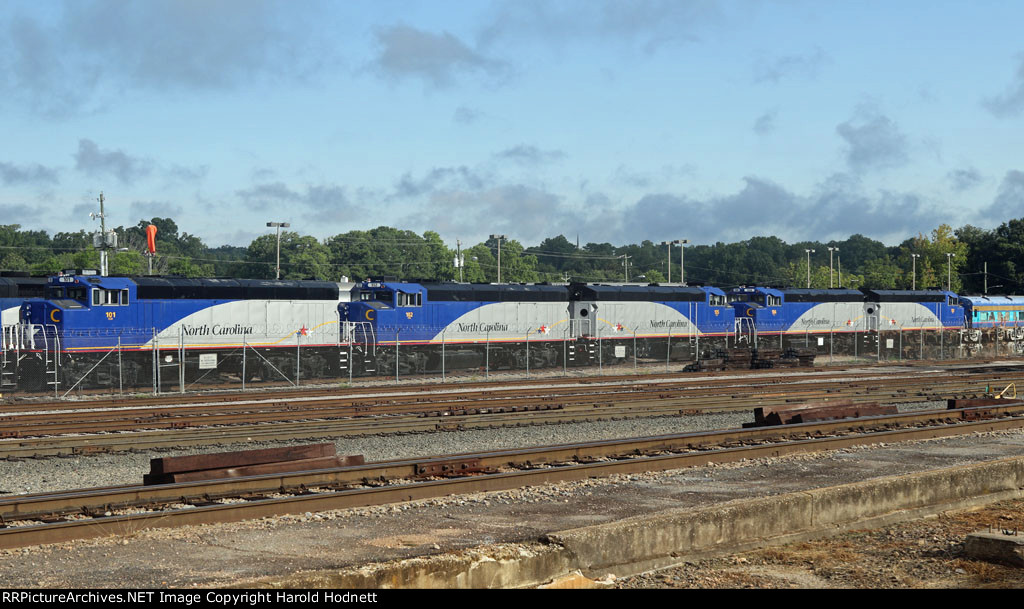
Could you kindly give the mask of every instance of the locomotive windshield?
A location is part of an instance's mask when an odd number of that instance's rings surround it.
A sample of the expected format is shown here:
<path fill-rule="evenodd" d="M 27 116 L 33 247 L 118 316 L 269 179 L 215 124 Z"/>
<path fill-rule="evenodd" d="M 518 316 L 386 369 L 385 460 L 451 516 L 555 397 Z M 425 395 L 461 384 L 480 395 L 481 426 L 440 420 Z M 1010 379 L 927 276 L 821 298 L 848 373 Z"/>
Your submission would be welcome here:
<path fill-rule="evenodd" d="M 66 287 L 60 286 L 58 287 L 48 287 L 46 295 L 48 299 L 57 300 L 70 299 L 85 303 L 87 299 L 87 288 L 83 287 Z"/>
<path fill-rule="evenodd" d="M 359 300 L 364 302 L 369 301 L 378 301 L 391 304 L 393 300 L 393 293 L 390 291 L 367 291 L 359 291 Z"/>

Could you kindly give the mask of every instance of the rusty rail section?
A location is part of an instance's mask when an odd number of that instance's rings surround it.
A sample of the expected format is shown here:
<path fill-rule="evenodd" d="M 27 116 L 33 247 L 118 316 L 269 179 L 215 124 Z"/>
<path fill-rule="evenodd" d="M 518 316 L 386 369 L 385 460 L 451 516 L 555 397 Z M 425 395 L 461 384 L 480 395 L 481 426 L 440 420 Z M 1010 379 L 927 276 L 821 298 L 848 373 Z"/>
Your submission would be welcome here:
<path fill-rule="evenodd" d="M 939 391 L 946 395 L 974 396 L 986 385 L 998 382 L 992 379 L 958 378 L 942 382 L 949 374 L 944 373 L 938 378 L 889 379 L 888 393 L 883 392 L 880 378 L 836 386 L 821 382 L 777 387 L 769 393 L 762 388 L 750 388 L 745 394 L 711 395 L 695 398 L 685 391 L 678 394 L 660 390 L 650 392 L 616 391 L 610 395 L 585 395 L 573 402 L 561 397 L 538 396 L 535 401 L 500 400 L 488 408 L 433 411 L 402 416 L 360 417 L 333 416 L 325 411 L 297 416 L 298 420 L 279 421 L 274 415 L 258 418 L 259 424 L 229 417 L 199 416 L 201 424 L 168 417 L 162 424 L 143 424 L 147 430 L 116 433 L 0 439 L 0 458 L 14 458 L 124 451 L 157 447 L 226 444 L 254 440 L 290 440 L 315 437 L 337 437 L 373 434 L 423 432 L 528 424 L 533 425 L 616 418 L 667 416 L 749 408 L 756 405 L 774 405 L 781 408 L 791 403 L 818 400 L 832 403 L 847 400 L 857 403 L 876 401 L 881 397 L 900 402 L 937 400 Z M 83 432 L 82 428 L 61 428 L 65 431 Z M 533 408 L 539 404 L 547 408 Z"/>
<path fill-rule="evenodd" d="M 926 399 L 939 393 L 952 394 L 971 388 L 979 389 L 977 381 L 943 371 L 923 375 L 859 378 L 844 375 L 782 380 L 773 378 L 769 384 L 755 382 L 729 388 L 728 402 L 722 402 L 722 386 L 694 386 L 692 382 L 668 381 L 655 383 L 603 384 L 586 387 L 551 387 L 451 394 L 427 397 L 419 395 L 391 396 L 387 398 L 328 398 L 298 401 L 282 401 L 200 404 L 170 408 L 123 408 L 110 410 L 96 409 L 82 402 L 76 412 L 18 413 L 0 417 L 0 438 L 16 438 L 153 429 L 179 429 L 191 427 L 390 415 L 439 416 L 543 411 L 591 405 L 595 407 L 657 398 L 692 400 L 691 411 L 701 411 L 745 408 L 749 404 L 774 400 L 801 401 L 842 397 L 863 401 L 865 392 L 877 393 L 887 388 L 890 398 L 911 401 Z M 987 379 L 997 383 L 1018 381 L 1016 373 Z"/>
<path fill-rule="evenodd" d="M 116 534 L 146 529 L 233 521 L 302 512 L 347 508 L 489 490 L 501 490 L 527 485 L 627 473 L 636 473 L 859 446 L 1024 427 L 1024 401 L 995 405 L 764 428 L 727 430 L 448 456 L 426 459 L 389 461 L 341 468 L 213 481 L 93 489 L 0 498 L 0 545 L 0 549 Z M 227 498 L 245 501 L 223 504 L 218 501 Z M 119 514 L 115 512 L 135 509 L 139 513 Z M 291 493 L 285 497 L 272 498 L 272 494 Z M 168 510 L 168 504 L 182 506 Z M 23 524 L 31 520 L 43 524 Z M 442 480 L 423 479 L 442 476 Z"/>
<path fill-rule="evenodd" d="M 691 377 L 683 376 L 679 372 L 598 376 L 594 377 L 560 377 L 537 379 L 512 379 L 482 382 L 440 382 L 420 384 L 380 385 L 282 390 L 269 390 L 260 393 L 246 392 L 207 392 L 183 395 L 135 396 L 96 399 L 88 398 L 73 400 L 6 400 L 0 403 L 0 414 L 19 412 L 92 409 L 147 408 L 192 404 L 209 406 L 227 402 L 282 402 L 323 399 L 341 400 L 349 399 L 353 405 L 376 406 L 389 403 L 390 396 L 406 396 L 444 394 L 455 400 L 460 396 L 479 397 L 497 394 L 510 395 L 514 392 L 542 386 L 548 390 L 566 385 L 625 385 L 656 384 L 663 386 L 711 388 L 726 385 L 744 387 L 791 383 L 794 378 L 802 377 L 807 379 L 836 377 L 851 381 L 893 374 L 892 366 L 865 367 L 844 367 L 838 366 L 794 371 L 782 374 L 772 372 L 732 371 Z M 980 365 L 952 366 L 942 374 L 1009 374 L 1022 372 L 1003 366 Z M 908 375 L 921 375 L 920 366 L 906 365 L 898 367 L 914 369 Z M 933 370 L 922 374 L 939 374 Z M 359 401 L 355 396 L 366 398 Z M 842 372 L 851 368 L 853 372 Z"/>

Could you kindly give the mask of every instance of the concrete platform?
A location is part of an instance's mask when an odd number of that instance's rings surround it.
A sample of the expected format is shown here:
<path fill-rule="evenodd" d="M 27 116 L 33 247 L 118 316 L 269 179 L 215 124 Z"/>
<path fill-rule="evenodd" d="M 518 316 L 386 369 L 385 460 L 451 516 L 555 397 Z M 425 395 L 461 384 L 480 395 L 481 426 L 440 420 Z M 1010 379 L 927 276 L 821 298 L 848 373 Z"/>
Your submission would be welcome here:
<path fill-rule="evenodd" d="M 579 570 L 586 576 L 623 575 L 700 556 L 860 528 L 1021 496 L 1024 488 L 1024 432 L 964 437 L 623 477 L 295 517 L 274 518 L 255 522 L 136 533 L 127 530 L 124 537 L 7 551 L 0 554 L 0 576 L 8 587 L 51 587 L 384 586 L 530 586 Z"/>

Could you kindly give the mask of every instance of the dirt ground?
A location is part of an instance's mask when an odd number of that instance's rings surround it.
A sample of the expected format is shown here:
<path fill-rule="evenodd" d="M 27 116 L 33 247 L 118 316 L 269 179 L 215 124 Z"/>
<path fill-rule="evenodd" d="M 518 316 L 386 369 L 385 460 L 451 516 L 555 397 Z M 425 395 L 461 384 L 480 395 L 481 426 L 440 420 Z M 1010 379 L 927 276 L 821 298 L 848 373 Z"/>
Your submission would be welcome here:
<path fill-rule="evenodd" d="M 615 587 L 628 589 L 647 588 L 1024 588 L 1024 569 L 971 560 L 963 555 L 964 542 L 969 533 L 984 530 L 1017 530 L 1024 536 L 1024 499 L 999 503 L 973 511 L 951 513 L 874 530 L 855 531 L 832 538 L 767 548 L 731 556 L 701 561 L 669 569 L 618 580 Z"/>

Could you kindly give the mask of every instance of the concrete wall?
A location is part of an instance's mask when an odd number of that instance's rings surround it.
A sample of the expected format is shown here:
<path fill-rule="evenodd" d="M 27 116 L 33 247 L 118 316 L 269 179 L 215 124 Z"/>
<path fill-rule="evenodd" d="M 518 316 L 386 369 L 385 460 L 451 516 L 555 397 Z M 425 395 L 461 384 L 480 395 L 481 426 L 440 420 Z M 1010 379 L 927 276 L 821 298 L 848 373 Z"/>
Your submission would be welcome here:
<path fill-rule="evenodd" d="M 701 509 L 674 510 L 549 534 L 537 543 L 508 544 L 337 571 L 308 573 L 245 584 L 268 587 L 419 588 L 531 587 L 562 577 L 577 569 L 591 578 L 611 573 L 622 576 L 706 556 L 834 534 L 853 528 L 866 528 L 1024 496 L 1024 457 L 1002 460 L 767 497 L 733 501 Z"/>

